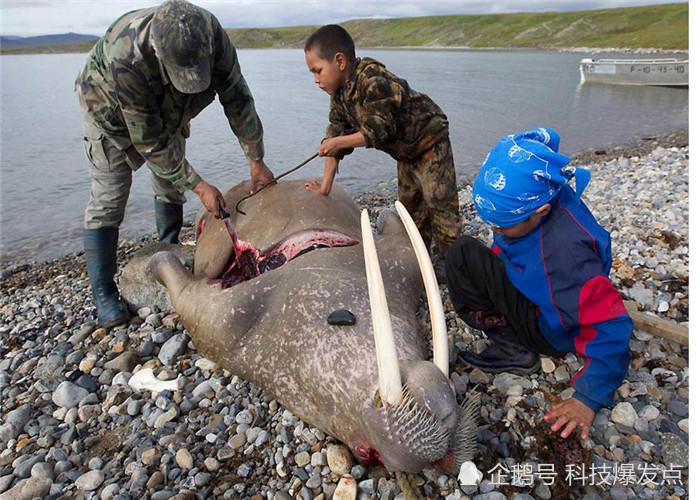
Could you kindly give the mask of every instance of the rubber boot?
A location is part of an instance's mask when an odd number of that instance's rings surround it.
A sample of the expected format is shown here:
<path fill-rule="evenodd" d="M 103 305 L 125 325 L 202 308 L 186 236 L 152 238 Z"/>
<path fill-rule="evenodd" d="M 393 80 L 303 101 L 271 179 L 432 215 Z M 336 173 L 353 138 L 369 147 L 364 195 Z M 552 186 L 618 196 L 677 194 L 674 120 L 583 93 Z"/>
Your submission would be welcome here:
<path fill-rule="evenodd" d="M 541 365 L 539 356 L 520 343 L 515 334 L 509 327 L 488 328 L 483 331 L 492 342 L 481 354 L 463 352 L 458 355 L 464 362 L 485 372 L 492 373 L 509 372 L 522 375 L 528 375 L 539 371 Z"/>
<path fill-rule="evenodd" d="M 118 228 L 100 228 L 98 229 L 83 229 L 83 243 L 88 273 L 90 280 L 93 297 L 98 314 L 98 321 L 101 327 L 109 328 L 127 322 L 130 317 L 127 307 L 120 297 L 114 278 L 117 269 L 116 256 L 118 237 Z"/>
<path fill-rule="evenodd" d="M 156 226 L 159 240 L 166 243 L 179 244 L 179 235 L 183 222 L 183 205 L 181 204 L 163 202 L 154 197 L 154 202 Z"/>
<path fill-rule="evenodd" d="M 436 243 L 434 249 L 434 253 L 432 261 L 433 266 L 436 277 L 439 284 L 447 284 L 445 261 L 445 257 L 447 248 Z"/>

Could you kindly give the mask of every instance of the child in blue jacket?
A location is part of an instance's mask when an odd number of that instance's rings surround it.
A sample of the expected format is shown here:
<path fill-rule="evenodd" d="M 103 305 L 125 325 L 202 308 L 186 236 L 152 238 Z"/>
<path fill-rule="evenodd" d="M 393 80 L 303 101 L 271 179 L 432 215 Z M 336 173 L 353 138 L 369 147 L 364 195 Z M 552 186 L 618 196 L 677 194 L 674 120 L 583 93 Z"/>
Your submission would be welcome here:
<path fill-rule="evenodd" d="M 494 232 L 491 250 L 473 237 L 461 237 L 449 250 L 446 259 L 446 272 L 450 297 L 458 314 L 470 327 L 483 330 L 492 342 L 481 354 L 464 352 L 459 355 L 464 362 L 488 372 L 508 371 L 523 374 L 535 373 L 540 367 L 539 354 L 557 357 L 573 351 L 584 358 L 584 366 L 570 381 L 575 390 L 573 397 L 554 405 L 544 418 L 552 422 L 552 430 L 566 438 L 580 425 L 582 439 L 586 439 L 595 414 L 601 407 L 612 405 L 615 390 L 623 380 L 630 362 L 629 341 L 633 326 L 620 296 L 608 278 L 612 260 L 609 233 L 599 225 L 580 197 L 590 178 L 589 171 L 567 167 L 570 158 L 558 153 L 559 135 L 553 130 L 541 127 L 504 137 L 489 153 L 474 182 L 473 197 L 477 214 Z M 567 182 L 575 177 L 576 192 Z"/>

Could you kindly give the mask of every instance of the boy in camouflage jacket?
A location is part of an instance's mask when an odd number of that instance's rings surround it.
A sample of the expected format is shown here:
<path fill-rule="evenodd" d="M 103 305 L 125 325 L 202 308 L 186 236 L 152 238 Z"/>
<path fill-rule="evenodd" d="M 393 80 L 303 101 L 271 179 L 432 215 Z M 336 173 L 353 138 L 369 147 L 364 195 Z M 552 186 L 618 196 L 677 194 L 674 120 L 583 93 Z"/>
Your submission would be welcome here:
<path fill-rule="evenodd" d="M 397 160 L 398 178 L 398 196 L 413 218 L 428 249 L 434 238 L 437 258 L 436 271 L 440 274 L 444 252 L 457 238 L 461 229 L 455 171 L 446 115 L 429 97 L 410 88 L 407 82 L 388 71 L 382 63 L 370 58 L 356 58 L 353 40 L 346 30 L 336 25 L 328 25 L 319 29 L 308 38 L 305 47 L 306 61 L 317 85 L 331 96 L 329 120 L 326 136 L 319 149 L 319 156 L 326 157 L 322 182 L 307 182 L 306 189 L 325 195 L 330 192 L 340 159 L 357 147 L 372 147 L 386 152 Z"/>
<path fill-rule="evenodd" d="M 159 240 L 177 244 L 183 217 L 184 191 L 192 190 L 199 196 L 205 208 L 218 216 L 219 209 L 226 209 L 222 194 L 216 187 L 204 181 L 185 158 L 185 140 L 189 135 L 189 122 L 218 96 L 230 125 L 250 163 L 252 190 L 274 178 L 263 160 L 263 128 L 255 109 L 253 98 L 242 75 L 235 50 L 223 28 L 211 13 L 184 0 L 167 0 L 159 6 L 130 12 L 117 19 L 96 43 L 76 81 L 76 88 L 82 109 L 85 152 L 90 163 L 91 191 L 85 214 L 83 240 L 89 277 L 100 324 L 109 327 L 125 322 L 130 316 L 113 280 L 116 269 L 116 251 L 119 227 L 124 217 L 133 172 L 146 163 L 150 170 Z"/>

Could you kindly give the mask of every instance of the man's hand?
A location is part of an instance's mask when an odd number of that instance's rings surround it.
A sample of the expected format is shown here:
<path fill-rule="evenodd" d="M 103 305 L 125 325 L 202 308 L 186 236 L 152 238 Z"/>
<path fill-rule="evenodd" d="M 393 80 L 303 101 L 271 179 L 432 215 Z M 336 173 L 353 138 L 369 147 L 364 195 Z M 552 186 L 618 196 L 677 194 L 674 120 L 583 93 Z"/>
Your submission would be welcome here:
<path fill-rule="evenodd" d="M 566 438 L 579 426 L 581 426 L 581 439 L 584 440 L 588 438 L 590 425 L 592 424 L 595 414 L 593 410 L 579 400 L 572 397 L 561 402 L 553 406 L 552 408 L 543 418 L 548 422 L 553 419 L 557 419 L 551 426 L 552 431 L 556 432 L 563 427 L 565 429 L 560 433 L 561 437 Z"/>
<path fill-rule="evenodd" d="M 251 172 L 251 180 L 252 192 L 256 192 L 266 184 L 274 179 L 274 176 L 262 159 L 260 160 L 250 160 Z"/>
<path fill-rule="evenodd" d="M 206 210 L 214 214 L 215 218 L 219 219 L 219 208 L 226 210 L 226 204 L 222 194 L 215 186 L 208 184 L 205 180 L 201 180 L 192 190 L 195 194 L 197 194 Z"/>

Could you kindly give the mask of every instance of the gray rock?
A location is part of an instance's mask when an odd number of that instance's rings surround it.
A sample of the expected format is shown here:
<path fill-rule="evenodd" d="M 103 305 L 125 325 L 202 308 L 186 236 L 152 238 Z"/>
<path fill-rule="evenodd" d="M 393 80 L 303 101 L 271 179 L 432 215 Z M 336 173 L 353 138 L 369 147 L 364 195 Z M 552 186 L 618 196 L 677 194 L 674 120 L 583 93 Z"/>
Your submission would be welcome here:
<path fill-rule="evenodd" d="M 637 421 L 638 417 L 637 413 L 634 408 L 630 403 L 626 402 L 621 402 L 616 405 L 613 409 L 610 418 L 613 422 L 627 426 L 633 428 L 636 421 Z"/>
<path fill-rule="evenodd" d="M 517 375 L 505 372 L 495 375 L 492 386 L 497 389 L 502 393 L 506 393 L 509 387 L 516 385 L 519 385 L 528 390 L 532 388 L 532 383 L 530 379 Z"/>
<path fill-rule="evenodd" d="M 76 478 L 75 485 L 77 489 L 85 491 L 93 491 L 99 488 L 104 481 L 105 477 L 103 472 L 99 470 L 92 470 Z"/>
<path fill-rule="evenodd" d="M 29 404 L 25 404 L 7 413 L 4 419 L 6 423 L 12 424 L 21 429 L 29 422 L 31 415 L 31 407 Z"/>
<path fill-rule="evenodd" d="M 125 351 L 125 352 L 105 363 L 104 368 L 116 371 L 117 372 L 132 372 L 134 368 L 139 364 L 140 358 L 134 353 L 130 351 Z"/>
<path fill-rule="evenodd" d="M 670 433 L 661 433 L 661 451 L 664 463 L 668 466 L 672 465 L 677 467 L 686 468 L 689 466 L 689 448 L 687 444 L 680 439 L 677 435 Z"/>
<path fill-rule="evenodd" d="M 37 462 L 31 469 L 30 476 L 34 478 L 41 479 L 45 479 L 54 480 L 54 467 L 52 464 L 44 462 Z"/>
<path fill-rule="evenodd" d="M 38 455 L 32 456 L 23 456 L 13 462 L 14 470 L 14 475 L 20 478 L 24 479 L 30 477 L 32 468 L 37 464 L 44 461 L 46 457 L 46 452 Z"/>
<path fill-rule="evenodd" d="M 6 491 L 10 486 L 15 478 L 14 477 L 11 473 L 6 475 L 0 476 L 0 494 Z"/>
<path fill-rule="evenodd" d="M 177 334 L 172 337 L 162 345 L 159 353 L 158 358 L 164 365 L 169 366 L 175 363 L 178 357 L 182 355 L 186 351 L 188 340 L 187 334 Z"/>
<path fill-rule="evenodd" d="M 626 490 L 625 490 L 621 488 L 611 488 L 609 491 L 610 496 L 611 500 L 628 500 L 628 496 Z"/>
<path fill-rule="evenodd" d="M 30 479 L 24 479 L 20 481 L 13 487 L 0 495 L 0 500 L 31 500 L 35 498 L 44 498 L 48 495 L 52 482 L 48 479 L 42 479 L 32 478 Z"/>
<path fill-rule="evenodd" d="M 0 426 L 0 443 L 6 444 L 11 440 L 17 438 L 22 431 L 22 428 L 10 423 L 5 423 Z"/>
<path fill-rule="evenodd" d="M 89 394 L 87 390 L 69 381 L 63 381 L 57 388 L 52 397 L 53 402 L 57 405 L 63 408 L 69 409 L 77 406 L 79 402 Z"/>
<path fill-rule="evenodd" d="M 80 328 L 70 337 L 69 341 L 73 346 L 77 346 L 82 344 L 84 340 L 94 332 L 95 326 L 91 324 L 86 324 Z"/>
<path fill-rule="evenodd" d="M 119 485 L 115 482 L 104 487 L 102 490 L 100 497 L 101 500 L 111 500 L 115 498 L 118 493 L 120 489 Z"/>
<path fill-rule="evenodd" d="M 492 491 L 490 492 L 481 494 L 473 496 L 473 500 L 507 500 L 507 496 L 498 491 Z"/>

